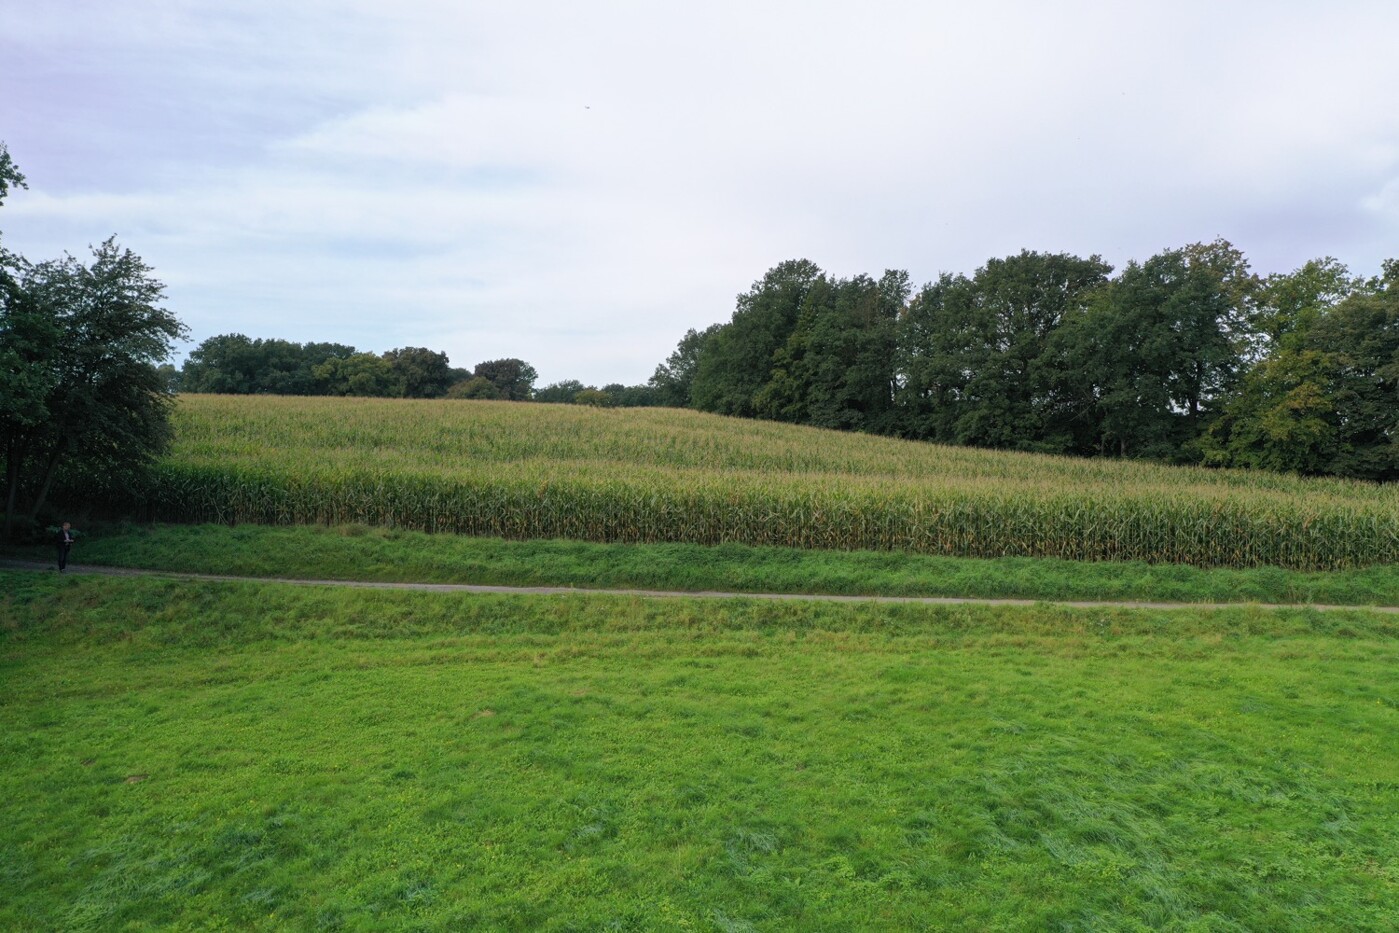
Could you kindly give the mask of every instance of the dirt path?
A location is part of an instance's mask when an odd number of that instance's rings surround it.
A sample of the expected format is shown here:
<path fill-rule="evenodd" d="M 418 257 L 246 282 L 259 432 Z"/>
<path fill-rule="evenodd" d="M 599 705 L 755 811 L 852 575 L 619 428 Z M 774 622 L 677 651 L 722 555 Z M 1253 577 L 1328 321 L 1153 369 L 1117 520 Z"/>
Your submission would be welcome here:
<path fill-rule="evenodd" d="M 567 587 L 526 587 L 482 585 L 276 578 L 161 571 L 105 566 L 69 564 L 67 573 L 83 575 L 142 576 L 195 581 L 275 583 L 302 586 L 335 586 L 374 589 L 456 593 L 579 596 L 601 595 L 652 598 L 741 599 L 790 601 L 858 602 L 946 605 L 1030 606 L 1037 605 L 1055 605 L 1079 608 L 1183 609 L 1216 610 L 1249 606 L 1265 609 L 1308 609 L 1326 611 L 1361 609 L 1381 613 L 1399 614 L 1399 606 L 1354 606 L 1319 604 L 1232 603 L 1198 603 L 1131 601 L 1076 601 L 1072 600 L 939 597 L 724 592 L 720 591 L 673 591 L 634 589 L 598 589 Z M 54 572 L 54 564 L 47 562 L 0 559 L 0 569 Z"/>

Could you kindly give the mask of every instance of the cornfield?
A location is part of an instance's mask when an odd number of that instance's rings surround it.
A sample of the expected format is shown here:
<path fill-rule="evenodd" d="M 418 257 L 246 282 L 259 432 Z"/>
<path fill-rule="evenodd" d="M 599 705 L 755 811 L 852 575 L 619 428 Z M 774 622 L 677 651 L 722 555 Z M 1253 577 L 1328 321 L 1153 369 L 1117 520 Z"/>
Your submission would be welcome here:
<path fill-rule="evenodd" d="M 952 448 L 667 409 L 602 410 L 568 406 L 491 402 L 184 396 L 176 409 L 176 448 L 160 468 L 153 493 L 125 505 L 162 521 L 284 524 L 363 523 L 445 533 L 618 542 L 738 543 L 824 549 L 889 549 L 958 556 L 1042 556 L 1084 560 L 1135 560 L 1233 567 L 1346 568 L 1399 560 L 1399 489 L 1357 482 Z"/>

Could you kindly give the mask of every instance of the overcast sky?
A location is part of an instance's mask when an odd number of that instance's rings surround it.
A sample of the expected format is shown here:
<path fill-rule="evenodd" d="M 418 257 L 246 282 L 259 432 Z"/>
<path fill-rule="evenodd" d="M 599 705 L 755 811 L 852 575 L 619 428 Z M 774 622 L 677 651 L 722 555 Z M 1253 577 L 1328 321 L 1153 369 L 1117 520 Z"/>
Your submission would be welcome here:
<path fill-rule="evenodd" d="M 0 208 L 6 246 L 35 260 L 77 253 L 115 233 L 168 283 L 167 303 L 199 340 L 221 333 L 347 343 L 375 353 L 405 345 L 444 350 L 458 367 L 512 355 L 535 364 L 541 381 L 644 382 L 686 331 L 729 318 L 737 295 L 783 259 L 808 258 L 837 276 L 906 268 L 916 284 L 1025 249 L 1101 255 L 1113 264 L 1221 235 L 1243 250 L 1259 273 L 1286 271 L 1328 254 L 1367 276 L 1399 251 L 1399 2 L 1250 2 L 825 2 L 475 2 L 471 0 L 144 0 L 140 2 L 0 1 L 0 136 L 31 184 Z"/>

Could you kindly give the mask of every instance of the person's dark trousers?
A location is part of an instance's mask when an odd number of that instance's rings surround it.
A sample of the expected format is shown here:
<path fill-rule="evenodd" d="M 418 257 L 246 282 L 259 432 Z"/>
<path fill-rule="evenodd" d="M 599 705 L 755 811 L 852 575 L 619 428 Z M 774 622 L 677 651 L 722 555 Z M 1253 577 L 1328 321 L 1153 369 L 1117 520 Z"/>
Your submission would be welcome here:
<path fill-rule="evenodd" d="M 58 568 L 60 572 L 66 571 L 66 565 L 71 545 L 64 543 L 57 544 L 57 556 Z"/>

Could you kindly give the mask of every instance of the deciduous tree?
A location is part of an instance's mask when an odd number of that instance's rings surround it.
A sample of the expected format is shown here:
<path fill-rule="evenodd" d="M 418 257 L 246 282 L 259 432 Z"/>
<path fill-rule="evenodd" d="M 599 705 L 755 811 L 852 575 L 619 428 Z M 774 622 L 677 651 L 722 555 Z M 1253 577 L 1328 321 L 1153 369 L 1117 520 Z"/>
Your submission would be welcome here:
<path fill-rule="evenodd" d="M 773 377 L 776 353 L 786 345 L 795 328 L 808 291 L 822 279 L 822 272 L 815 264 L 805 260 L 793 260 L 779 264 L 737 299 L 737 306 L 730 321 L 717 329 L 704 343 L 696 365 L 691 387 L 691 404 L 701 410 L 733 415 L 752 416 L 758 413 L 757 396 Z"/>
<path fill-rule="evenodd" d="M 657 404 L 672 407 L 690 407 L 692 399 L 692 386 L 702 353 L 709 340 L 723 325 L 715 324 L 701 331 L 690 328 L 681 339 L 676 349 L 665 362 L 657 366 L 649 384 L 658 391 Z"/>
<path fill-rule="evenodd" d="M 539 390 L 534 393 L 534 400 L 538 402 L 568 404 L 573 403 L 577 394 L 587 387 L 579 380 L 564 380 L 549 385 Z"/>
<path fill-rule="evenodd" d="M 181 391 L 203 393 L 306 395 L 345 394 L 316 374 L 331 360 L 346 360 L 357 352 L 353 347 L 335 343 L 297 343 L 281 339 L 251 339 L 242 334 L 232 333 L 208 338 L 191 352 L 181 371 Z"/>
<path fill-rule="evenodd" d="M 1112 268 L 1100 258 L 1024 251 L 1017 255 L 989 261 L 971 277 L 945 274 L 919 292 L 902 317 L 898 341 L 904 381 L 901 395 L 907 434 L 952 443 L 1061 452 L 1072 447 L 1072 409 L 1050 363 L 1050 340 L 1068 315 L 1083 308 L 1090 295 L 1103 286 Z"/>
<path fill-rule="evenodd" d="M 1259 342 L 1255 360 L 1223 403 L 1220 417 L 1212 422 L 1198 444 L 1206 464 L 1258 468 L 1308 474 L 1324 473 L 1335 469 L 1340 435 L 1337 366 L 1332 352 L 1339 348 L 1320 344 L 1312 331 L 1345 299 L 1366 289 L 1366 284 L 1349 273 L 1345 266 L 1330 257 L 1309 262 L 1295 272 L 1270 276 L 1260 288 L 1254 319 Z"/>
<path fill-rule="evenodd" d="M 1073 416 L 1090 422 L 1099 453 L 1183 460 L 1185 447 L 1203 433 L 1216 404 L 1232 388 L 1247 355 L 1252 302 L 1258 286 L 1241 253 L 1224 240 L 1165 251 L 1140 264 L 1132 261 L 1112 283 L 1094 291 L 1084 308 L 1069 315 L 1050 343 L 1058 395 L 1068 405 L 1082 406 Z"/>
<path fill-rule="evenodd" d="M 534 383 L 538 377 L 537 371 L 529 364 L 515 357 L 481 362 L 475 367 L 474 375 L 486 379 L 495 386 L 501 399 L 516 401 L 527 401 L 532 397 Z"/>
<path fill-rule="evenodd" d="M 313 375 L 324 394 L 337 396 L 380 397 L 393 396 L 397 390 L 396 380 L 388 362 L 384 358 L 372 353 L 353 353 L 345 357 L 334 356 L 313 368 Z"/>
<path fill-rule="evenodd" d="M 495 400 L 501 399 L 501 394 L 498 388 L 488 379 L 483 376 L 475 376 L 458 382 L 449 387 L 447 398 L 458 399 Z"/>
<path fill-rule="evenodd" d="M 406 398 L 433 398 L 443 396 L 451 384 L 452 374 L 447 355 L 420 347 L 405 347 L 387 351 L 383 356 L 391 374 L 394 387 L 393 395 Z"/>
<path fill-rule="evenodd" d="M 0 328 L 13 348 L 38 333 L 57 335 L 50 350 L 22 357 L 22 379 L 44 391 L 39 416 L 6 417 L 0 429 L 6 461 L 6 533 L 23 498 L 31 521 L 39 514 L 58 476 L 70 487 L 90 492 L 129 484 L 164 448 L 169 439 L 168 412 L 170 397 L 157 365 L 168 357 L 174 341 L 184 335 L 185 327 L 162 306 L 163 286 L 140 258 L 110 239 L 92 250 L 92 263 L 85 264 L 72 257 L 23 267 L 6 293 L 0 315 Z"/>

